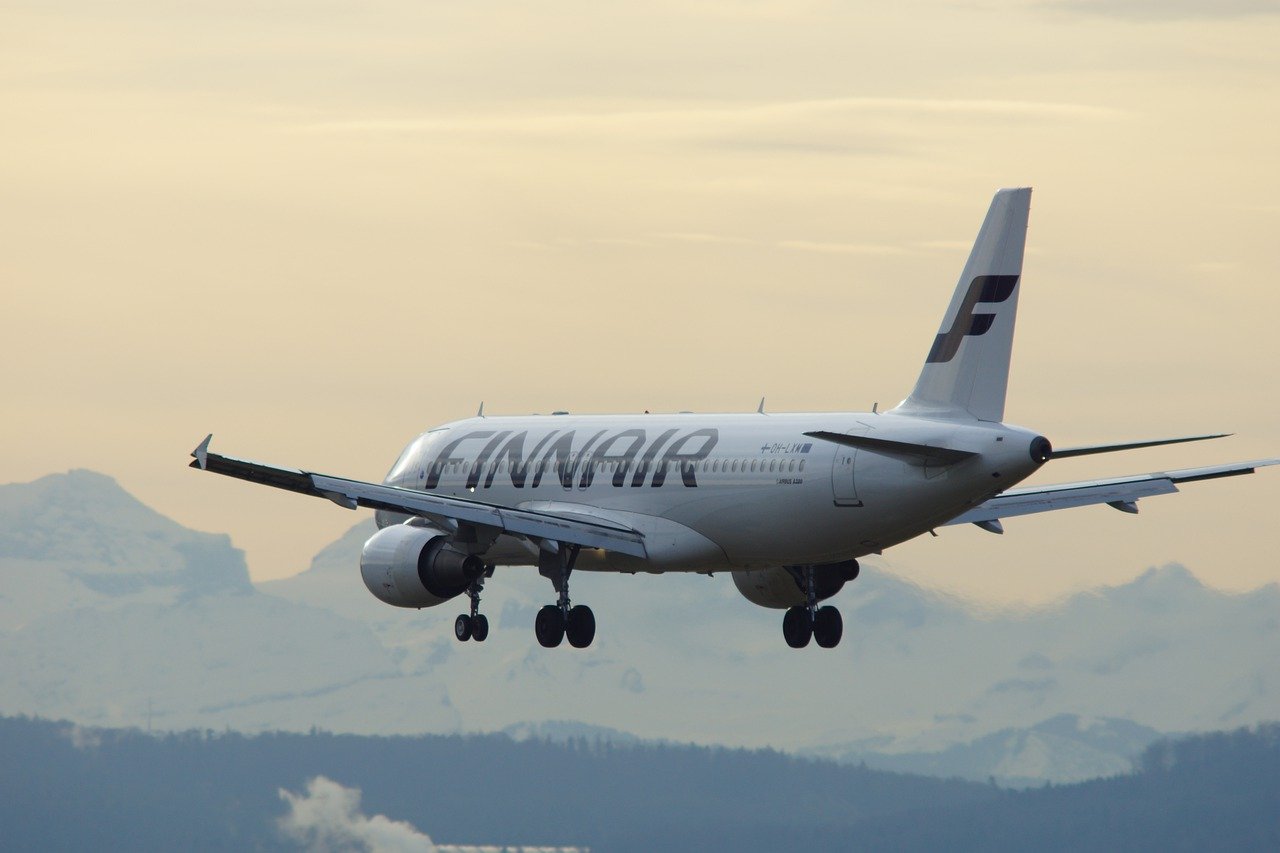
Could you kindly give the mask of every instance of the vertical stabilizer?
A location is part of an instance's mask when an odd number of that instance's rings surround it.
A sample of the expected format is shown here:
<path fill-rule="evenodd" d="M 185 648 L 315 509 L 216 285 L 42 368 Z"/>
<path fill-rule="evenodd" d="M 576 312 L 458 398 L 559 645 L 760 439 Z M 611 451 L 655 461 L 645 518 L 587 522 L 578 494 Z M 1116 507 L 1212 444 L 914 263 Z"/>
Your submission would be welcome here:
<path fill-rule="evenodd" d="M 1031 192 L 1030 187 L 998 190 L 991 204 L 913 392 L 897 410 L 902 413 L 968 418 L 1000 423 L 1003 418 Z"/>

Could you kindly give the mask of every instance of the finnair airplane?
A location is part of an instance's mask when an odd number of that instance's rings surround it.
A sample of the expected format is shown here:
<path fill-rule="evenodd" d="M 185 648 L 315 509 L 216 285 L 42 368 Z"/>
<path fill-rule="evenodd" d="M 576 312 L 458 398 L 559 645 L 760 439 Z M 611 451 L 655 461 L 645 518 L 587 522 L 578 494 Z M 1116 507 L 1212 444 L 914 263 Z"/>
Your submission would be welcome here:
<path fill-rule="evenodd" d="M 471 607 L 454 622 L 457 640 L 484 641 L 490 629 L 479 607 L 482 588 L 497 566 L 536 566 L 558 594 L 535 617 L 535 635 L 542 646 L 589 647 L 597 630 L 592 610 L 569 599 L 573 571 L 730 573 L 742 596 L 757 605 L 785 610 L 783 634 L 790 647 L 836 647 L 843 633 L 840 612 L 824 603 L 859 575 L 859 559 L 947 525 L 970 523 L 999 534 L 1003 518 L 1095 504 L 1135 513 L 1141 498 L 1176 492 L 1180 483 L 1251 473 L 1274 459 L 1029 488 L 1013 488 L 1052 459 L 1222 437 L 1209 435 L 1058 449 L 1036 431 L 1003 422 L 1031 190 L 1020 188 L 997 191 L 912 393 L 895 409 L 881 413 L 764 413 L 710 414 L 494 417 L 483 414 L 430 429 L 408 444 L 381 485 L 226 457 L 209 451 L 210 435 L 194 450 L 192 467 L 375 511 L 379 531 L 364 544 L 359 566 L 371 594 L 392 606 L 432 607 L 466 594 Z"/>

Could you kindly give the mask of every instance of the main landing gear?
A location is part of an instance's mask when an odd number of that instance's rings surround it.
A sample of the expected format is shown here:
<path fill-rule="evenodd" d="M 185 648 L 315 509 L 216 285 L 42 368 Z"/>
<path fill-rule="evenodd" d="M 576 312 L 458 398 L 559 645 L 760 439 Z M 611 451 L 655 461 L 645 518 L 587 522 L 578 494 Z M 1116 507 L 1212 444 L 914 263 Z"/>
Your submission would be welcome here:
<path fill-rule="evenodd" d="M 591 645 L 595 635 L 596 624 L 594 615 L 590 608 L 584 605 L 571 606 L 569 596 L 568 581 L 579 552 L 579 545 L 570 545 L 567 554 L 558 550 L 550 555 L 545 552 L 539 563 L 539 572 L 551 580 L 558 595 L 558 602 L 541 608 L 535 619 L 535 634 L 540 645 L 547 648 L 558 647 L 566 637 L 572 647 L 585 648 Z"/>
<path fill-rule="evenodd" d="M 843 624 L 840 612 L 833 606 L 818 607 L 812 566 L 804 566 L 792 571 L 797 574 L 797 580 L 805 591 L 807 600 L 805 605 L 792 607 L 787 610 L 783 622 L 783 631 L 786 642 L 792 648 L 805 648 L 813 638 L 821 648 L 832 648 L 838 645 L 842 636 Z"/>
<path fill-rule="evenodd" d="M 488 618 L 479 612 L 480 594 L 484 586 L 484 578 L 492 575 L 492 567 L 489 567 L 485 574 L 473 581 L 466 591 L 470 601 L 470 614 L 460 614 L 455 621 L 455 636 L 457 640 L 464 642 L 470 639 L 479 642 L 483 642 L 489 634 Z"/>

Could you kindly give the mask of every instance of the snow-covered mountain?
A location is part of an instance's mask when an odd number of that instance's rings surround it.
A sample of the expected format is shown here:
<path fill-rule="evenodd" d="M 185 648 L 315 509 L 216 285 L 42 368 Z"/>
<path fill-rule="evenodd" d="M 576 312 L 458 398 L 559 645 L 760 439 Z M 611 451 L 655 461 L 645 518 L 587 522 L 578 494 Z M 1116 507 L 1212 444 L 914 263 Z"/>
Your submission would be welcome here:
<path fill-rule="evenodd" d="M 311 726 L 370 731 L 365 719 L 416 730 L 456 728 L 460 722 L 443 684 L 433 679 L 404 679 L 391 654 L 367 626 L 323 610 L 260 593 L 251 585 L 242 553 L 231 546 L 229 537 L 190 531 L 139 503 L 109 478 L 86 470 L 0 487 L 0 710 L 60 717 L 94 725 L 257 730 Z M 367 705 L 384 710 L 370 715 Z"/>
<path fill-rule="evenodd" d="M 1111 718 L 1087 719 L 1071 714 L 1063 714 L 1026 728 L 1009 728 L 940 750 L 919 752 L 902 751 L 881 752 L 877 740 L 827 745 L 802 752 L 847 763 L 863 763 L 872 768 L 909 773 L 980 780 L 992 778 L 1007 786 L 1032 786 L 1048 781 L 1071 782 L 1122 774 L 1132 771 L 1131 759 L 1163 735 L 1158 731 L 1131 721 Z"/>
<path fill-rule="evenodd" d="M 488 642 L 458 644 L 451 625 L 466 599 L 419 611 L 386 607 L 365 591 L 357 569 L 360 546 L 374 528 L 367 520 L 318 554 L 308 570 L 286 580 L 250 585 L 242 557 L 226 537 L 189 531 L 146 508 L 104 476 L 79 471 L 0 488 L 0 712 L 40 714 L 105 725 L 147 725 L 165 728 L 324 729 L 370 733 L 441 731 L 622 732 L 644 738 L 802 750 L 876 765 L 1013 781 L 1064 780 L 1116 772 L 1154 733 L 1216 729 L 1280 718 L 1280 588 L 1273 584 L 1239 596 L 1208 589 L 1178 565 L 1149 570 L 1130 583 L 1080 594 L 1044 609 L 990 611 L 895 578 L 871 565 L 836 599 L 845 615 L 846 637 L 836 650 L 791 650 L 781 641 L 780 616 L 741 599 L 728 576 L 575 574 L 573 598 L 592 604 L 600 627 L 595 645 L 586 650 L 540 648 L 533 639 L 533 614 L 553 597 L 550 584 L 531 569 L 499 569 L 482 600 L 493 629 Z"/>
<path fill-rule="evenodd" d="M 779 745 L 848 742 L 850 735 L 916 752 L 943 748 L 1010 728 L 1027 728 L 1063 714 L 1131 720 L 1161 732 L 1229 727 L 1280 717 L 1280 587 L 1273 584 L 1238 596 L 1207 588 L 1180 565 L 1148 570 L 1128 583 L 1078 594 L 1047 608 L 990 611 L 877 571 L 873 564 L 837 598 L 845 614 L 846 638 L 835 651 L 792 651 L 779 641 L 779 614 L 748 605 L 725 576 L 575 575 L 574 598 L 592 603 L 600 626 L 596 646 L 584 653 L 541 650 L 531 639 L 535 608 L 553 599 L 550 585 L 530 569 L 500 569 L 486 592 L 484 608 L 496 617 L 494 634 L 485 645 L 454 643 L 450 623 L 463 604 L 408 612 L 380 606 L 364 589 L 357 572 L 359 546 L 374 528 L 367 522 L 321 553 L 307 572 L 263 585 L 263 591 L 367 621 L 386 645 L 465 681 L 467 672 L 486 672 L 482 685 L 502 685 L 490 701 L 500 707 L 506 686 L 535 671 L 645 698 L 587 715 L 600 696 L 580 697 L 575 718 L 647 736 Z M 490 727 L 568 716 L 554 699 L 544 713 L 486 711 Z M 650 704 L 658 694 L 669 694 L 670 701 Z"/>

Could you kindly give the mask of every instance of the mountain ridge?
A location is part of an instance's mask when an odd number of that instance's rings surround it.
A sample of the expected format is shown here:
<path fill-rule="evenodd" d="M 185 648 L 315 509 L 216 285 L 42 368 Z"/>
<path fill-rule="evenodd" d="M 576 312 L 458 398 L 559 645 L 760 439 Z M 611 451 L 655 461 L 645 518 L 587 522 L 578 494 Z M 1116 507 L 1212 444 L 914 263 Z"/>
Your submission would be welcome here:
<path fill-rule="evenodd" d="M 107 477 L 80 471 L 0 490 L 0 525 L 0 711 L 56 715 L 100 725 L 135 723 L 147 715 L 163 728 L 230 726 L 247 731 L 327 729 L 375 734 L 538 729 L 562 721 L 642 739 L 788 749 L 889 766 L 926 766 L 1024 784 L 1110 773 L 1128 761 L 1138 741 L 1155 733 L 1247 724 L 1280 717 L 1280 587 L 1272 583 L 1247 594 L 1214 591 L 1177 564 L 1148 570 L 1124 584 L 1080 592 L 1042 608 L 994 609 L 894 577 L 870 561 L 836 601 L 845 614 L 846 641 L 836 650 L 790 650 L 781 642 L 778 613 L 748 604 L 725 576 L 575 574 L 575 599 L 592 602 L 602 628 L 588 650 L 542 649 L 532 640 L 532 617 L 553 593 L 533 569 L 503 568 L 489 581 L 481 603 L 494 629 L 486 644 L 455 642 L 451 623 L 466 601 L 418 611 L 387 607 L 369 595 L 358 575 L 359 546 L 374 529 L 366 518 L 316 555 L 307 570 L 285 579 L 247 585 L 243 557 L 226 536 L 189 531 L 141 504 Z M 1106 742 L 1050 725 L 1065 719 L 1135 725 L 1142 735 Z M 69 522 L 76 529 L 42 559 L 29 543 L 47 540 Z"/>

